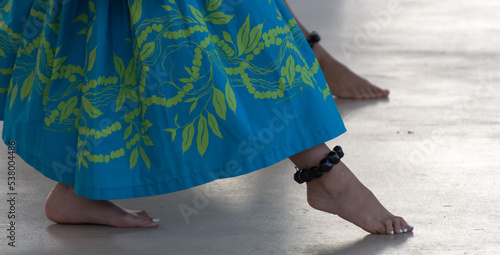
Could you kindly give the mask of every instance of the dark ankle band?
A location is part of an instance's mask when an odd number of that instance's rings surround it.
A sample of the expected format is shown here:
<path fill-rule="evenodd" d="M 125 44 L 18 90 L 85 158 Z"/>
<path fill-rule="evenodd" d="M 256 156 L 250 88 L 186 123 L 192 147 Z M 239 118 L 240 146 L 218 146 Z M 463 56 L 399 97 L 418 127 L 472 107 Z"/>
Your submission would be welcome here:
<path fill-rule="evenodd" d="M 333 166 L 339 163 L 341 158 L 344 156 L 344 152 L 340 146 L 336 146 L 325 158 L 320 161 L 319 166 L 315 166 L 308 169 L 299 170 L 298 167 L 293 179 L 298 183 L 301 184 L 305 182 L 308 182 L 315 178 L 318 178 L 322 176 L 324 172 L 327 172 L 331 170 Z"/>
<path fill-rule="evenodd" d="M 314 31 L 309 34 L 309 39 L 307 40 L 311 48 L 313 48 L 316 43 L 320 42 L 321 38 L 319 34 L 316 32 Z"/>

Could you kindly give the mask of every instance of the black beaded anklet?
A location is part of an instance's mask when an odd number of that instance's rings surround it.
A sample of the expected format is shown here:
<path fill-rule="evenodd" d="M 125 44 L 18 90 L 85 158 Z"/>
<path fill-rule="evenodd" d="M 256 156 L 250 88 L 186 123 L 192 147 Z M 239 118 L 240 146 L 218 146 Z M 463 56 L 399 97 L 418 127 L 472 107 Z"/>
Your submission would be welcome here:
<path fill-rule="evenodd" d="M 313 47 L 316 43 L 320 42 L 321 38 L 319 34 L 316 32 L 314 31 L 309 34 L 309 39 L 307 40 L 311 48 L 313 48 Z"/>
<path fill-rule="evenodd" d="M 304 169 L 300 170 L 296 167 L 297 171 L 294 175 L 294 179 L 297 183 L 301 184 L 305 182 L 308 182 L 315 178 L 320 178 L 324 172 L 327 172 L 331 170 L 333 166 L 339 163 L 341 158 L 343 158 L 344 154 L 343 150 L 340 146 L 336 146 L 327 156 L 327 157 L 321 160 L 319 166 L 315 166 L 308 169 Z"/>

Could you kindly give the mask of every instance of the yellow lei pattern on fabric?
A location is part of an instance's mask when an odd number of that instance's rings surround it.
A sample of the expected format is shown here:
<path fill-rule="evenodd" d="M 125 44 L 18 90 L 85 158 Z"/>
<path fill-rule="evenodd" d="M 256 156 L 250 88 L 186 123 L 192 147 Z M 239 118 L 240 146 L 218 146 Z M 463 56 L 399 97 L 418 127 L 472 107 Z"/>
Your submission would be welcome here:
<path fill-rule="evenodd" d="M 88 162 L 105 163 L 121 157 L 129 157 L 131 170 L 142 160 L 149 170 L 151 163 L 145 148 L 155 146 L 155 142 L 148 134 L 149 129 L 158 124 L 171 138 L 171 142 L 181 139 L 181 148 L 184 153 L 195 149 L 202 157 L 209 147 L 211 133 L 219 139 L 224 139 L 224 134 L 218 126 L 225 121 L 228 114 L 237 114 L 239 105 L 238 94 L 245 91 L 256 100 L 274 100 L 278 102 L 289 99 L 308 87 L 319 90 L 325 98 L 331 94 L 326 86 L 318 87 L 314 77 L 319 71 L 319 65 L 317 61 L 310 67 L 293 41 L 300 31 L 295 21 L 290 19 L 284 26 L 264 30 L 264 23 L 256 23 L 249 15 L 239 28 L 237 34 L 222 29 L 235 18 L 232 14 L 221 11 L 222 0 L 208 0 L 203 9 L 188 4 L 190 15 L 184 15 L 174 0 L 162 5 L 164 16 L 148 19 L 143 17 L 143 0 L 129 0 L 132 30 L 132 38 L 123 38 L 123 44 L 130 44 L 133 50 L 133 58 L 123 59 L 117 51 L 113 53 L 114 73 L 97 77 L 93 77 L 98 56 L 102 53 L 98 45 L 87 50 L 85 62 L 80 65 L 67 62 L 68 56 L 59 55 L 61 47 L 56 47 L 48 39 L 48 33 L 59 34 L 61 14 L 52 16 L 36 8 L 31 9 L 31 17 L 44 24 L 45 30 L 32 40 L 21 39 L 22 35 L 14 33 L 4 22 L 0 23 L 0 29 L 19 42 L 18 57 L 25 55 L 36 56 L 36 63 L 19 63 L 17 67 L 28 71 L 24 75 L 12 77 L 8 88 L 0 88 L 0 93 L 8 93 L 9 101 L 7 107 L 12 107 L 16 103 L 26 104 L 36 96 L 43 97 L 46 129 L 56 132 L 69 132 L 76 129 L 79 133 L 78 148 L 79 168 L 88 166 Z M 91 45 L 97 20 L 95 1 L 89 1 L 89 14 L 81 14 L 72 21 L 86 28 L 75 32 L 74 36 L 85 37 L 87 45 Z M 106 154 L 93 154 L 89 148 L 90 140 L 99 141 L 122 133 L 125 146 L 113 148 Z M 123 112 L 125 107 L 129 109 L 122 119 L 116 118 L 100 129 L 88 124 L 104 117 L 111 107 L 115 112 Z M 169 123 L 158 123 L 156 119 L 148 119 L 146 114 L 152 107 L 165 107 L 171 116 Z M 274 60 L 265 65 L 259 64 L 253 61 L 271 46 L 281 51 Z M 148 88 L 148 77 L 157 72 L 169 73 L 155 88 Z M 50 93 L 51 81 L 64 80 L 68 85 L 64 92 Z M 179 61 L 178 53 L 190 51 L 194 57 L 191 61 Z M 13 69 L 0 69 L 1 75 L 10 75 Z M 220 26 L 220 34 L 211 34 L 213 26 Z M 4 1 L 3 10 L 7 12 L 12 1 Z M 180 43 L 174 45 L 164 44 L 166 38 Z M 281 75 L 273 79 L 258 78 L 274 74 Z M 0 47 L 0 59 L 6 55 L 3 50 L 9 47 Z M 52 108 L 48 102 L 60 102 Z M 125 105 L 137 105 L 132 110 Z M 278 19 L 283 19 L 277 9 Z"/>

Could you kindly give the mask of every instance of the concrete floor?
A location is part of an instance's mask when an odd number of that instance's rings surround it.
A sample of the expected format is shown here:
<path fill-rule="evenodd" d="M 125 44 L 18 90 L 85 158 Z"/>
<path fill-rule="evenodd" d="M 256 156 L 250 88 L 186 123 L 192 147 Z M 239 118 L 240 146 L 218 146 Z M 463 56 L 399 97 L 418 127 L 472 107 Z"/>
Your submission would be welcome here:
<path fill-rule="evenodd" d="M 497 156 L 500 151 L 500 55 L 498 49 L 500 44 L 499 1 L 479 0 L 401 1 L 401 12 L 392 14 L 391 21 L 379 30 L 373 30 L 371 36 L 362 38 L 358 29 L 373 26 L 373 12 L 387 10 L 388 0 L 320 0 L 310 1 L 290 0 L 293 7 L 309 28 L 319 31 L 323 36 L 323 43 L 340 60 L 375 83 L 392 90 L 390 100 L 357 101 L 337 100 L 349 132 L 328 145 L 342 144 L 347 154 L 344 160 L 391 211 L 406 218 L 415 228 L 415 233 L 395 236 L 370 235 L 337 217 L 314 211 L 305 203 L 305 186 L 298 186 L 292 181 L 293 166 L 288 159 L 268 168 L 243 177 L 219 181 L 184 192 L 142 199 L 119 201 L 123 206 L 146 209 L 154 216 L 163 219 L 160 229 L 123 229 L 95 226 L 73 226 L 55 225 L 45 219 L 43 210 L 44 200 L 54 183 L 44 178 L 17 158 L 17 203 L 16 248 L 7 247 L 7 188 L 6 184 L 7 148 L 0 146 L 0 227 L 0 254 L 318 254 L 500 254 L 500 164 Z M 178 208 L 187 207 L 197 208 L 188 223 Z M 342 51 L 341 46 L 347 44 L 357 49 L 349 54 Z"/>

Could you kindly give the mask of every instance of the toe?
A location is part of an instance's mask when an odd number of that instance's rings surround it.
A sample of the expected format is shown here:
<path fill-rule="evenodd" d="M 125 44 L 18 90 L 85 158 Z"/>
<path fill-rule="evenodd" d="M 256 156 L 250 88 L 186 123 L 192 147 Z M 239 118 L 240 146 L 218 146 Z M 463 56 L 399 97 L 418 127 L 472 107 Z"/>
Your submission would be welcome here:
<path fill-rule="evenodd" d="M 384 94 L 382 90 L 377 87 L 373 86 L 372 85 L 371 90 L 372 94 L 374 98 L 379 98 L 384 96 Z"/>
<path fill-rule="evenodd" d="M 370 90 L 362 90 L 358 92 L 359 96 L 359 99 L 370 99 L 372 97 L 370 92 L 368 91 Z"/>
<path fill-rule="evenodd" d="M 406 233 L 407 232 L 413 232 L 413 230 L 414 228 L 407 223 L 403 218 L 402 221 L 402 225 L 401 223 L 404 232 Z"/>
<path fill-rule="evenodd" d="M 403 229 L 401 222 L 402 224 L 402 219 L 398 217 L 393 220 L 393 224 L 394 230 L 396 234 L 400 234 L 404 233 L 404 227 Z"/>
<path fill-rule="evenodd" d="M 373 85 L 374 84 L 368 83 L 367 86 L 367 92 L 368 90 L 371 96 L 371 98 L 378 98 L 382 95 L 379 94 L 381 94 L 380 89 Z"/>
<path fill-rule="evenodd" d="M 390 95 L 390 91 L 388 90 L 382 90 L 383 96 L 386 97 Z"/>
<path fill-rule="evenodd" d="M 134 227 L 140 227 L 149 228 L 158 227 L 159 225 L 159 221 L 156 221 L 154 220 L 150 217 L 136 217 L 133 221 Z"/>
<path fill-rule="evenodd" d="M 159 225 L 159 221 L 154 221 L 151 217 L 143 216 L 139 216 L 132 214 L 128 214 L 122 218 L 116 226 L 120 227 L 129 228 L 138 228 L 136 227 L 143 228 L 151 228 L 158 227 Z"/>
<path fill-rule="evenodd" d="M 343 97 L 345 98 L 360 99 L 364 99 L 366 96 L 364 92 L 365 91 L 359 90 L 349 90 L 349 92 Z"/>
<path fill-rule="evenodd" d="M 411 225 L 408 225 L 407 232 L 413 232 L 414 231 L 414 227 L 410 226 Z"/>
<path fill-rule="evenodd" d="M 146 228 L 155 227 L 157 225 L 156 223 L 152 221 L 152 219 L 147 218 L 143 218 L 139 221 L 138 221 L 136 226 L 134 227 L 141 227 Z"/>
<path fill-rule="evenodd" d="M 377 97 L 381 98 L 386 97 L 390 94 L 389 90 L 379 90 L 375 93 L 377 93 Z"/>
<path fill-rule="evenodd" d="M 357 85 L 359 86 L 356 86 L 358 91 L 363 95 L 363 99 L 367 99 L 374 98 L 375 96 L 375 94 L 373 90 L 373 85 L 369 82 L 367 80 L 363 80 Z"/>
<path fill-rule="evenodd" d="M 369 92 L 370 96 L 370 98 L 379 98 L 380 96 L 376 90 L 371 89 Z"/>
<path fill-rule="evenodd" d="M 380 223 L 381 224 L 378 224 L 374 231 L 367 231 L 371 233 L 382 234 L 386 234 L 386 228 L 384 224 Z"/>
<path fill-rule="evenodd" d="M 146 223 L 142 226 L 144 227 L 149 228 L 155 228 L 159 226 L 160 224 L 160 223 L 159 219 L 145 218 L 144 222 Z"/>
<path fill-rule="evenodd" d="M 369 99 L 374 98 L 375 95 L 374 95 L 369 87 L 364 87 L 362 91 L 363 99 Z"/>
<path fill-rule="evenodd" d="M 368 85 L 370 88 L 371 93 L 377 98 L 386 97 L 389 95 L 389 91 L 384 89 L 379 88 L 379 87 L 374 85 L 370 83 L 368 83 Z"/>
<path fill-rule="evenodd" d="M 384 223 L 385 227 L 385 231 L 386 231 L 385 233 L 389 235 L 394 235 L 395 233 L 394 229 L 393 222 L 392 220 L 388 220 Z"/>

